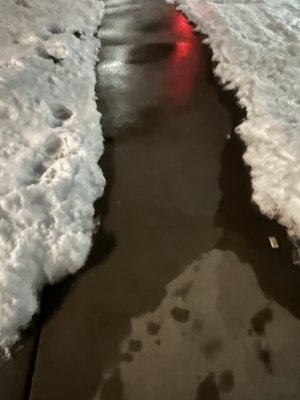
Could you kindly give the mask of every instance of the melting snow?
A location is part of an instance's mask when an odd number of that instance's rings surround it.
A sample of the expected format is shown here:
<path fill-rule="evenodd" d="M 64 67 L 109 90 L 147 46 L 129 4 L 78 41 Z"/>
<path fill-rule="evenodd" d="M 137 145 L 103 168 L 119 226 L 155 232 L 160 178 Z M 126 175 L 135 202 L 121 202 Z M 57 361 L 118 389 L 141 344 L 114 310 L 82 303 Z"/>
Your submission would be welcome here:
<path fill-rule="evenodd" d="M 71 0 L 0 0 L 1 13 L 0 18 L 1 55 L 0 66 L 0 347 L 4 347 L 15 341 L 20 328 L 26 326 L 38 307 L 37 294 L 42 285 L 54 282 L 70 273 L 75 273 L 84 263 L 90 249 L 93 226 L 93 202 L 103 193 L 104 179 L 97 163 L 103 149 L 102 138 L 95 98 L 95 68 L 99 43 L 95 34 L 103 16 L 103 2 L 96 0 L 83 0 L 75 2 Z"/>
<path fill-rule="evenodd" d="M 248 146 L 244 159 L 251 167 L 253 190 L 253 197 L 263 213 L 273 218 L 277 218 L 281 224 L 285 225 L 291 237 L 300 238 L 300 32 L 300 4 L 298 0 L 177 0 L 178 6 L 196 25 L 197 29 L 209 35 L 207 41 L 213 49 L 213 59 L 219 62 L 215 72 L 229 89 L 238 89 L 238 97 L 242 106 L 246 107 L 248 118 L 236 129 Z M 175 0 L 166 0 L 172 4 Z"/>

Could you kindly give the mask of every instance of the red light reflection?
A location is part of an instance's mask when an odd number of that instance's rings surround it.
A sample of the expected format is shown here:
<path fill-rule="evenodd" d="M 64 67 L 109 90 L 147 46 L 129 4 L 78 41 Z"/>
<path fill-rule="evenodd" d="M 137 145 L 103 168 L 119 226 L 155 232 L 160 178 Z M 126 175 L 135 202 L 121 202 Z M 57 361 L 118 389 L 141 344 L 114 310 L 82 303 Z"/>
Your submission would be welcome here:
<path fill-rule="evenodd" d="M 191 47 L 191 43 L 187 42 L 177 42 L 176 45 L 176 59 L 182 58 L 186 57 L 189 53 Z"/>
<path fill-rule="evenodd" d="M 179 33 L 183 33 L 187 36 L 185 37 L 190 37 L 193 35 L 193 31 L 191 26 L 189 25 L 187 20 L 184 16 L 183 14 L 177 12 L 175 15 L 175 17 L 173 20 L 172 27 L 174 31 Z"/>
<path fill-rule="evenodd" d="M 199 39 L 193 32 L 193 28 L 188 23 L 185 17 L 181 13 L 176 12 L 172 21 L 171 27 L 177 39 L 174 51 L 168 61 L 167 73 L 168 75 L 168 96 L 175 106 L 184 106 L 189 100 L 193 91 L 193 87 L 196 77 L 199 72 L 200 64 L 201 48 L 199 45 Z"/>

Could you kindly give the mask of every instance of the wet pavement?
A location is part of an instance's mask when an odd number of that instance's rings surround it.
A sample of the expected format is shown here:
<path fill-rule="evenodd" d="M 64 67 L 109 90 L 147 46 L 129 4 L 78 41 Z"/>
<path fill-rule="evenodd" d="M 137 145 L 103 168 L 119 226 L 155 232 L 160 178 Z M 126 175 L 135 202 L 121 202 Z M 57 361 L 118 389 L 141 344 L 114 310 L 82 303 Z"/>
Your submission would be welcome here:
<path fill-rule="evenodd" d="M 0 369 L 0 395 L 4 400 L 122 400 L 298 400 L 300 396 L 300 273 L 291 263 L 291 248 L 284 231 L 275 223 L 261 216 L 251 201 L 250 173 L 242 162 L 243 145 L 232 131 L 244 114 L 236 105 L 233 93 L 223 93 L 213 77 L 209 50 L 182 15 L 161 0 L 115 0 L 106 2 L 107 12 L 100 33 L 103 48 L 97 73 L 98 77 L 97 91 L 106 141 L 105 153 L 100 163 L 108 182 L 105 196 L 96 204 L 102 223 L 86 267 L 79 274 L 44 292 L 40 317 L 32 329 L 23 352 L 19 352 L 13 362 Z M 268 238 L 275 236 L 280 248 L 272 250 Z"/>

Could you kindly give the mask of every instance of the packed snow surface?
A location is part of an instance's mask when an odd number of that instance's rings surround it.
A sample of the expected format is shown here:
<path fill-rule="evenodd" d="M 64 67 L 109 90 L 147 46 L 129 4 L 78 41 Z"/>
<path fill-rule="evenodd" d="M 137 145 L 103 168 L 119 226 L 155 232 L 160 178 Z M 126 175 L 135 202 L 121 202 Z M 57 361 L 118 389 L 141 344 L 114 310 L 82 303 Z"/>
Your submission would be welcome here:
<path fill-rule="evenodd" d="M 0 347 L 5 347 L 16 340 L 19 329 L 27 324 L 38 308 L 37 293 L 44 283 L 57 281 L 69 273 L 74 273 L 84 264 L 90 248 L 93 228 L 93 202 L 103 193 L 104 179 L 97 163 L 103 148 L 101 131 L 95 98 L 95 68 L 99 44 L 96 33 L 103 15 L 103 3 L 98 0 L 0 0 L 0 201 Z"/>
<path fill-rule="evenodd" d="M 251 167 L 254 200 L 266 215 L 277 218 L 288 230 L 291 236 L 300 239 L 300 4 L 299 0 L 177 0 L 179 7 L 196 25 L 197 29 L 208 35 L 207 41 L 213 49 L 213 57 L 218 63 L 215 72 L 229 89 L 237 89 L 240 102 L 247 110 L 247 118 L 237 129 L 247 146 L 244 158 Z"/>

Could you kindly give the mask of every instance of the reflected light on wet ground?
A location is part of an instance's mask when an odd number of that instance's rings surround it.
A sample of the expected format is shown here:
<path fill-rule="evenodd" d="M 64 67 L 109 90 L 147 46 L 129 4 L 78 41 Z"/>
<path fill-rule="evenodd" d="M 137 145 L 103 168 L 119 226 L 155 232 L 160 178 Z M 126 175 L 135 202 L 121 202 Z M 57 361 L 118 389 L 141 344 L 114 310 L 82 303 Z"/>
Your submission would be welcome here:
<path fill-rule="evenodd" d="M 104 121 L 104 132 L 106 136 L 113 136 L 117 133 L 120 138 L 123 128 L 132 125 L 133 130 L 142 124 L 143 112 L 149 110 L 165 111 L 172 107 L 185 108 L 197 102 L 195 98 L 200 94 L 195 89 L 207 74 L 208 55 L 201 41 L 193 33 L 193 29 L 182 15 L 171 9 L 166 12 L 166 8 L 161 12 L 160 19 L 156 23 L 152 7 L 148 5 L 144 11 L 122 15 L 122 23 L 117 25 L 122 31 L 125 27 L 126 35 L 123 40 L 112 33 L 111 22 L 106 22 L 101 29 L 101 38 L 103 45 L 101 62 L 98 67 L 99 77 L 99 93 L 101 97 L 100 109 L 105 116 Z M 147 17 L 149 21 L 148 25 L 143 24 L 146 13 L 151 9 Z M 107 18 L 120 18 L 118 14 Z M 151 82 L 151 90 L 148 89 Z"/>
<path fill-rule="evenodd" d="M 170 57 L 168 63 L 166 70 L 167 76 L 167 83 L 168 91 L 167 96 L 168 100 L 172 102 L 174 106 L 187 106 L 189 102 L 189 98 L 193 93 L 193 87 L 196 83 L 195 81 L 199 73 L 200 59 L 202 52 L 199 48 L 199 41 L 193 32 L 193 28 L 182 14 L 176 13 L 171 21 L 172 29 L 178 36 L 173 53 Z"/>
<path fill-rule="evenodd" d="M 160 306 L 154 311 L 132 320 L 131 334 L 119 345 L 123 359 L 118 368 L 121 379 L 124 383 L 124 398 L 149 400 L 154 398 L 163 399 L 187 399 L 216 400 L 225 395 L 230 399 L 296 399 L 299 392 L 299 381 L 297 372 L 300 367 L 300 360 L 294 353 L 299 351 L 298 339 L 300 332 L 300 325 L 298 320 L 291 318 L 289 312 L 278 305 L 267 300 L 257 284 L 256 278 L 249 263 L 242 263 L 232 251 L 224 251 L 215 249 L 205 254 L 186 268 L 184 272 L 167 285 L 167 293 Z M 141 344 L 137 352 L 133 352 L 127 344 L 133 338 Z M 149 332 L 149 324 L 155 324 L 158 328 L 155 333 Z"/>

